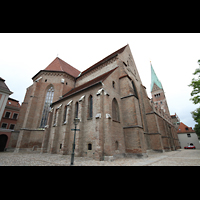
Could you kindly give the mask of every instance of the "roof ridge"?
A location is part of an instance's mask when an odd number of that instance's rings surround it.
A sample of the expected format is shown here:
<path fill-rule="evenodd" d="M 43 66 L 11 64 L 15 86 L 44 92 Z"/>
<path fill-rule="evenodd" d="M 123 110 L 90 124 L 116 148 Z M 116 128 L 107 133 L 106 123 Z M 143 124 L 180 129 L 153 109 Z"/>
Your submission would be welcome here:
<path fill-rule="evenodd" d="M 55 57 L 57 58 L 60 65 L 61 71 L 64 71 L 62 67 L 61 59 L 59 57 Z M 68 62 L 67 64 L 69 65 Z"/>
<path fill-rule="evenodd" d="M 122 53 L 124 50 L 128 45 L 128 44 L 123 47 L 119 49 L 105 57 L 104 58 L 93 65 L 80 73 L 82 74 L 76 78 L 78 78 L 85 74 L 93 69 L 97 67 L 103 63 L 116 56 L 120 53 Z"/>

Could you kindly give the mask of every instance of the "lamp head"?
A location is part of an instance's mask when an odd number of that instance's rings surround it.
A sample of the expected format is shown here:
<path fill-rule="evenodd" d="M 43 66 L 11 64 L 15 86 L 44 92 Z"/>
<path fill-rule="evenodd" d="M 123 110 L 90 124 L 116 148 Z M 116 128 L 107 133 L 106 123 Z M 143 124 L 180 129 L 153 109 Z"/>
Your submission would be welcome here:
<path fill-rule="evenodd" d="M 77 125 L 80 121 L 80 119 L 79 118 L 75 118 L 74 120 L 74 124 Z"/>

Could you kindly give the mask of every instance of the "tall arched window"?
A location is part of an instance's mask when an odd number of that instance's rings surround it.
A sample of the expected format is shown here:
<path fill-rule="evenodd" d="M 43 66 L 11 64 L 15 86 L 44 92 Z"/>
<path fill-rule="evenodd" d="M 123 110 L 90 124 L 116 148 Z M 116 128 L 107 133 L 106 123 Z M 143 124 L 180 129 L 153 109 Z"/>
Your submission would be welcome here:
<path fill-rule="evenodd" d="M 78 106 L 79 108 L 78 102 L 76 102 L 75 107 L 75 118 L 78 118 Z"/>
<path fill-rule="evenodd" d="M 120 121 L 119 111 L 119 107 L 116 99 L 114 98 L 112 102 L 112 116 L 113 120 Z"/>
<path fill-rule="evenodd" d="M 45 101 L 42 115 L 42 119 L 41 122 L 40 127 L 45 127 L 46 123 L 47 125 L 48 114 L 50 110 L 50 104 L 52 103 L 54 94 L 54 89 L 52 85 L 47 91 Z"/>
<path fill-rule="evenodd" d="M 91 94 L 88 99 L 88 117 L 90 120 L 93 116 L 93 98 Z"/>

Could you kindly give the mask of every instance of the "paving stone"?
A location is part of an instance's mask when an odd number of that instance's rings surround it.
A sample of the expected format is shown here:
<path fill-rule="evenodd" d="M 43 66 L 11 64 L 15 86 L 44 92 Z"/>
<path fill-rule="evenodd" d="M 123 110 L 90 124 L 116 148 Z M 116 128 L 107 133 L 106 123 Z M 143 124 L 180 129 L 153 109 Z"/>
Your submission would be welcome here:
<path fill-rule="evenodd" d="M 96 161 L 86 157 L 74 157 L 74 165 L 77 166 L 200 166 L 200 150 L 186 150 L 182 149 L 180 150 L 174 151 L 161 153 L 149 152 L 147 158 L 142 158 L 138 159 L 134 158 L 119 158 L 115 160 L 111 161 Z M 64 155 L 44 153 L 45 154 L 35 153 L 22 153 L 4 152 L 0 152 L 0 166 L 69 166 L 71 159 L 71 155 Z"/>

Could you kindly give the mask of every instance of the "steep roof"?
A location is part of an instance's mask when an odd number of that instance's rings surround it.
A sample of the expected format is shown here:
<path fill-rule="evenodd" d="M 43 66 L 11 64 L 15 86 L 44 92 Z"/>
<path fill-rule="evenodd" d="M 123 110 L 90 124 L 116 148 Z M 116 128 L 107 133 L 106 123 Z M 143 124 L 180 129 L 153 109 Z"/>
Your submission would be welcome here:
<path fill-rule="evenodd" d="M 191 128 L 193 127 L 189 127 L 185 125 L 185 124 L 181 122 L 178 129 L 177 133 L 189 133 L 196 132 Z"/>
<path fill-rule="evenodd" d="M 162 86 L 162 85 L 157 76 L 152 66 L 152 63 L 151 66 L 151 91 L 152 91 L 154 83 L 161 89 L 163 89 Z"/>
<path fill-rule="evenodd" d="M 31 79 L 34 79 L 40 72 L 45 71 L 51 71 L 56 72 L 56 71 L 60 72 L 64 72 L 74 77 L 75 79 L 80 73 L 80 71 L 70 65 L 61 59 L 57 57 L 43 70 L 41 70 Z"/>
<path fill-rule="evenodd" d="M 13 92 L 12 93 L 6 84 L 5 85 L 5 80 L 4 79 L 0 77 L 0 90 L 2 90 L 7 93 L 12 94 Z"/>
<path fill-rule="evenodd" d="M 74 77 L 77 77 L 80 73 L 80 71 L 76 69 L 64 61 L 57 57 L 43 70 L 57 71 L 61 71 L 66 72 Z"/>
<path fill-rule="evenodd" d="M 85 83 L 79 86 L 74 88 L 67 93 L 63 95 L 62 99 L 59 100 L 53 103 L 53 104 L 57 102 L 62 100 L 63 99 L 79 92 L 95 85 L 104 81 L 117 67 L 113 69 L 93 79 L 92 80 Z"/>
<path fill-rule="evenodd" d="M 123 47 L 114 52 L 103 59 L 96 63 L 90 67 L 83 71 L 79 77 L 83 75 L 97 67 L 105 62 L 106 62 L 112 58 L 113 58 L 119 54 L 123 52 L 128 45 L 127 45 Z"/>

